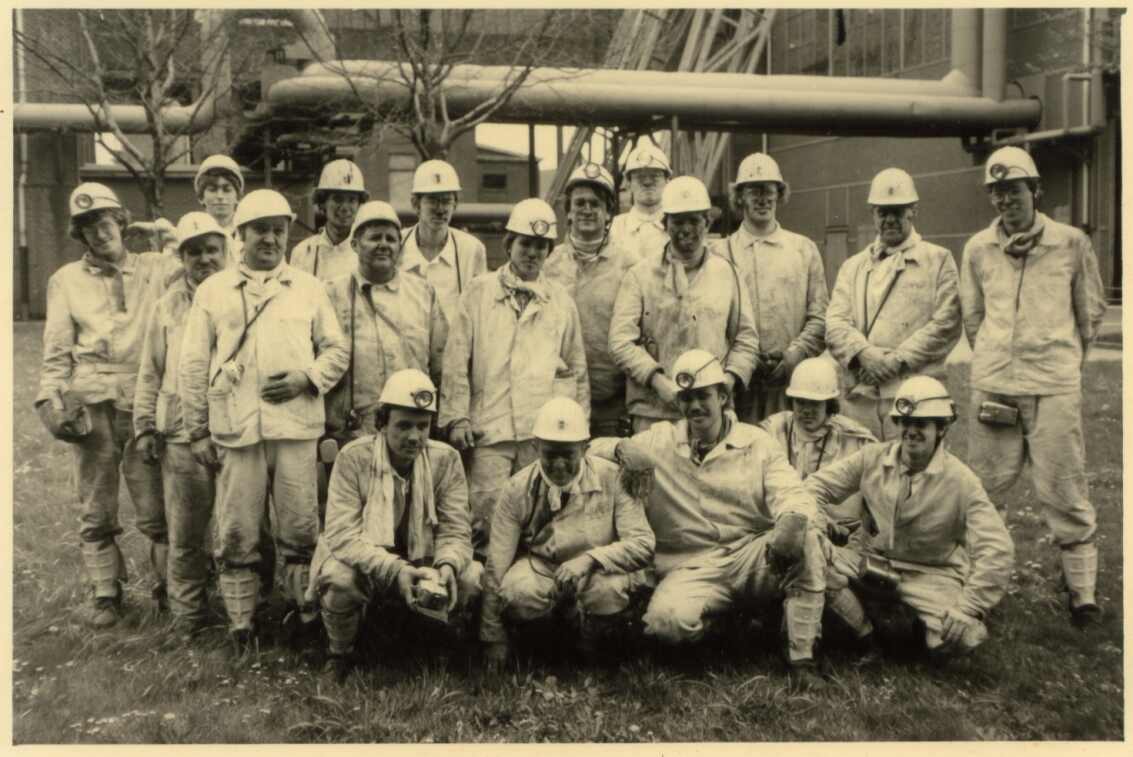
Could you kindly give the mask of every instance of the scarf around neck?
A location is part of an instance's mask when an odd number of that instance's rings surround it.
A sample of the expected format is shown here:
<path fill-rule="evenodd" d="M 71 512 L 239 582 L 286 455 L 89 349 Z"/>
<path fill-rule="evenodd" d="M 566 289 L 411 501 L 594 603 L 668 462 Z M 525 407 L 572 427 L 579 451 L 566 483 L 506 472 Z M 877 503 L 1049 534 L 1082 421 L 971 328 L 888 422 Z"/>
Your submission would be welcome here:
<path fill-rule="evenodd" d="M 519 278 L 511 268 L 510 264 L 506 264 L 500 268 L 499 279 L 509 301 L 517 314 L 521 314 L 529 302 L 534 298 L 543 301 L 547 299 L 546 291 L 540 282 L 542 277 L 532 282 L 525 281 Z"/>
<path fill-rule="evenodd" d="M 376 545 L 389 549 L 394 547 L 397 524 L 395 516 L 395 471 L 390 460 L 384 435 L 379 433 L 374 436 L 374 451 L 371 463 L 371 476 L 363 518 L 363 531 Z M 414 461 L 409 483 L 408 519 L 407 558 L 415 562 L 431 555 L 433 551 L 434 531 L 438 523 L 434 498 L 432 473 L 427 451 L 422 450 Z"/>

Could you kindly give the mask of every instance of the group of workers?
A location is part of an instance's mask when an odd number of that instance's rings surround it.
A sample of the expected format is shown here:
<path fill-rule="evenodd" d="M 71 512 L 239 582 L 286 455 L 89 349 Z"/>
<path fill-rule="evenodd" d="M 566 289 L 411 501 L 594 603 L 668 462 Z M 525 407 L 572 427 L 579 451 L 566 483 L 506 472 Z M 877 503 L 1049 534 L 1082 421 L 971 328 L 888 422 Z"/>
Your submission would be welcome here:
<path fill-rule="evenodd" d="M 1081 421 L 1081 372 L 1105 309 L 1096 259 L 1086 235 L 1037 211 L 1041 178 L 1028 152 L 1008 146 L 991 153 L 983 174 L 996 219 L 966 244 L 959 270 L 949 250 L 925 241 L 913 228 L 919 201 L 912 177 L 895 167 L 876 174 L 869 195 L 877 238 L 842 265 L 831 294 L 816 244 L 776 221 L 790 190 L 773 158 L 757 152 L 741 162 L 730 197 L 742 225 L 724 240 L 707 238 L 717 213 L 701 180 L 673 175 L 664 151 L 642 142 L 625 165 L 634 207 L 619 216 L 614 180 L 604 166 L 584 164 L 564 187 L 566 228 L 560 243 L 555 209 L 535 197 L 515 204 L 505 227 L 506 264 L 489 273 L 483 243 L 451 225 L 462 185 L 451 164 L 426 160 L 412 179 L 415 225 L 406 229 L 391 204 L 369 198 L 359 166 L 343 159 L 326 164 L 313 198 L 325 226 L 287 254 L 293 209 L 275 190 L 247 192 L 239 165 L 221 154 L 203 161 L 194 186 L 204 210 L 181 217 L 171 253 L 127 253 L 121 240 L 130 214 L 107 186 L 84 182 L 70 196 L 71 234 L 86 252 L 50 277 L 38 413 L 52 435 L 73 445 L 90 625 L 109 627 L 121 617 L 125 568 L 117 543 L 119 469 L 123 475 L 157 575 L 154 597 L 187 642 L 207 624 L 211 560 L 237 651 L 253 643 L 258 613 L 278 583 L 298 623 L 325 626 L 331 672 L 349 671 L 367 605 L 407 609 L 452 625 L 476 622 L 486 664 L 499 667 L 528 622 L 550 618 L 576 630 L 583 651 L 601 646 L 605 630 L 644 606 L 643 632 L 667 643 L 696 641 L 729 609 L 782 604 L 786 660 L 802 685 L 820 685 L 814 659 L 824 622 L 842 622 L 867 656 L 878 653 L 872 607 L 904 604 L 920 619 L 928 652 L 941 658 L 972 649 L 987 637 L 986 619 L 1008 588 L 1015 550 L 1001 513 L 989 498 L 1011 486 L 1026 464 L 1059 553 L 1073 623 L 1097 621 L 1095 512 L 1088 499 Z M 942 444 L 958 408 L 946 385 L 945 360 L 964 330 L 972 347 L 970 468 Z"/>

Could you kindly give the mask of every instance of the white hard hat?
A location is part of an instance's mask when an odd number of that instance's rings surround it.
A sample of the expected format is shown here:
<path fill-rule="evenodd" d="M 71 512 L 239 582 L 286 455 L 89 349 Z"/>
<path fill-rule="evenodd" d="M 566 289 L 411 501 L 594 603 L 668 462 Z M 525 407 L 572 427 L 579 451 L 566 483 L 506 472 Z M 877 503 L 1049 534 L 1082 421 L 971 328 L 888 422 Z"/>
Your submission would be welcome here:
<path fill-rule="evenodd" d="M 382 390 L 379 400 L 379 405 L 392 405 L 437 413 L 437 390 L 429 376 L 417 369 L 402 369 L 389 376 Z"/>
<path fill-rule="evenodd" d="M 749 183 L 766 182 L 775 182 L 785 185 L 780 169 L 776 161 L 768 155 L 758 152 L 747 156 L 738 167 L 736 180 L 733 184 L 734 189 Z"/>
<path fill-rule="evenodd" d="M 909 417 L 920 418 L 937 418 L 950 420 L 955 418 L 955 408 L 947 388 L 937 379 L 922 375 L 908 377 L 899 387 L 890 413 L 891 418 Z"/>
<path fill-rule="evenodd" d="M 712 353 L 699 349 L 692 349 L 680 355 L 673 365 L 673 379 L 681 390 L 689 390 L 712 385 L 725 383 L 725 375 L 720 362 Z"/>
<path fill-rule="evenodd" d="M 411 191 L 414 194 L 460 192 L 461 187 L 456 170 L 452 165 L 442 160 L 433 159 L 423 163 L 415 170 Z"/>
<path fill-rule="evenodd" d="M 1013 146 L 1005 146 L 992 153 L 988 158 L 985 169 L 985 186 L 1001 181 L 1009 181 L 1014 179 L 1039 178 L 1039 173 L 1036 165 L 1030 154 L 1021 148 Z"/>
<path fill-rule="evenodd" d="M 236 181 L 236 188 L 239 195 L 244 195 L 244 181 L 241 169 L 233 159 L 225 155 L 217 154 L 208 157 L 199 165 L 194 181 L 194 189 L 197 196 L 201 191 L 201 184 L 206 173 L 212 170 L 223 170 L 233 175 Z"/>
<path fill-rule="evenodd" d="M 263 218 L 284 216 L 293 222 L 296 217 L 285 197 L 278 192 L 268 189 L 259 189 L 249 193 L 239 203 L 234 214 L 233 224 L 239 227 L 251 221 Z"/>
<path fill-rule="evenodd" d="M 355 163 L 346 159 L 338 159 L 328 163 L 323 167 L 318 184 L 316 188 L 316 193 L 323 191 L 332 192 L 353 192 L 362 195 L 364 201 L 368 196 L 364 184 L 364 178 L 360 169 Z"/>
<path fill-rule="evenodd" d="M 535 438 L 545 441 L 572 442 L 583 442 L 589 439 L 588 425 L 585 413 L 578 403 L 566 397 L 554 397 L 546 402 L 539 411 L 534 422 L 532 434 Z"/>
<path fill-rule="evenodd" d="M 87 182 L 81 184 L 72 191 L 69 201 L 69 213 L 71 218 L 95 211 L 110 208 L 122 209 L 122 205 L 117 196 L 110 188 L 102 184 L 93 182 Z"/>
<path fill-rule="evenodd" d="M 919 198 L 912 178 L 907 172 L 898 168 L 888 168 L 879 172 L 872 181 L 867 203 L 871 205 L 882 206 L 908 205 L 918 202 Z"/>
<path fill-rule="evenodd" d="M 587 163 L 573 170 L 564 188 L 564 194 L 568 194 L 573 186 L 580 185 L 590 185 L 602 188 L 611 196 L 615 195 L 613 178 L 609 171 L 599 164 L 593 163 Z"/>
<path fill-rule="evenodd" d="M 351 230 L 352 237 L 364 224 L 374 222 L 386 222 L 394 225 L 400 230 L 402 225 L 394 208 L 387 202 L 375 200 L 363 203 L 358 209 Z"/>
<path fill-rule="evenodd" d="M 226 234 L 213 217 L 207 213 L 199 211 L 194 211 L 184 214 L 179 221 L 175 232 L 178 239 L 178 252 L 181 246 L 192 239 L 210 234 L 217 234 L 227 240 Z"/>
<path fill-rule="evenodd" d="M 513 207 L 506 226 L 506 230 L 514 233 L 541 238 L 548 238 L 554 240 L 557 236 L 557 218 L 553 209 L 548 203 L 538 198 L 529 198 L 520 201 Z"/>
<path fill-rule="evenodd" d="M 672 177 L 672 170 L 668 159 L 664 152 L 650 141 L 646 140 L 638 144 L 628 155 L 624 171 L 627 176 L 634 170 L 652 168 L 664 171 L 667 177 Z"/>
<path fill-rule="evenodd" d="M 664 214 L 677 214 L 691 212 L 706 212 L 712 209 L 711 201 L 707 189 L 701 180 L 692 176 L 681 176 L 673 179 L 666 185 L 662 193 L 661 208 Z"/>
<path fill-rule="evenodd" d="M 803 360 L 795 368 L 791 375 L 789 385 L 785 392 L 787 397 L 816 401 L 838 398 L 840 393 L 836 363 L 826 358 L 816 357 Z"/>

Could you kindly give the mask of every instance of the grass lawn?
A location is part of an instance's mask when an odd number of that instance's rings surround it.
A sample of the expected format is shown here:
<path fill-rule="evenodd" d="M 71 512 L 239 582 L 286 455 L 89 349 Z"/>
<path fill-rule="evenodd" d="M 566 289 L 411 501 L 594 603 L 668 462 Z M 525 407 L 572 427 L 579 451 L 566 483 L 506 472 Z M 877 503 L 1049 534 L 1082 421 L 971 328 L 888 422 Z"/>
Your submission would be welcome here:
<path fill-rule="evenodd" d="M 991 639 L 970 658 L 940 670 L 908 655 L 863 669 L 832 651 L 830 687 L 802 696 L 789 691 L 772 635 L 739 633 L 720 644 L 678 651 L 633 650 L 617 665 L 589 668 L 564 660 L 539 658 L 500 678 L 483 678 L 461 649 L 444 658 L 433 651 L 385 651 L 340 685 L 320 681 L 319 671 L 301 651 L 268 639 L 240 671 L 229 668 L 222 628 L 212 629 L 190 648 L 169 644 L 165 623 L 150 611 L 146 549 L 123 488 L 123 546 L 130 572 L 127 619 L 116 628 L 95 634 L 77 622 L 73 609 L 84 601 L 79 581 L 78 510 L 70 481 L 71 451 L 44 432 L 31 405 L 38 381 L 41 323 L 14 324 L 14 610 L 13 735 L 15 743 L 220 742 L 768 741 L 799 740 L 1119 739 L 1123 737 L 1122 616 L 1122 367 L 1117 360 L 1090 362 L 1087 369 L 1085 416 L 1091 490 L 1100 518 L 1101 581 L 1098 592 L 1107 612 L 1103 624 L 1083 634 L 1072 628 L 1056 585 L 1057 558 L 1028 484 L 1020 481 L 1006 498 L 1018 559 L 1008 595 L 990 620 Z M 964 458 L 966 430 L 963 420 L 950 436 L 951 449 Z M 951 385 L 967 397 L 966 383 L 957 371 Z"/>

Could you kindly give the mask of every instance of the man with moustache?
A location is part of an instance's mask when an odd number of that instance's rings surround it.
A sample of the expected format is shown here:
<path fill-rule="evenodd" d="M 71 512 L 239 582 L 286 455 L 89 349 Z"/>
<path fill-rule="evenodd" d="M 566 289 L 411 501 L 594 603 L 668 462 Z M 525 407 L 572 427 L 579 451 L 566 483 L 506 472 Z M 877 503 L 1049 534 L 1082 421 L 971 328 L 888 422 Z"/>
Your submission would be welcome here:
<path fill-rule="evenodd" d="M 184 268 L 184 276 L 178 278 L 158 301 L 146 333 L 135 396 L 133 422 L 137 449 L 147 463 L 161 466 L 169 542 L 168 573 L 168 594 L 175 626 L 183 641 L 193 638 L 209 619 L 206 589 L 209 556 L 205 545 L 215 497 L 214 472 L 194 459 L 183 420 L 178 392 L 179 361 L 185 322 L 198 286 L 225 266 L 227 253 L 225 232 L 210 214 L 197 211 L 182 216 L 176 231 L 179 242 L 176 253 Z"/>
<path fill-rule="evenodd" d="M 595 651 L 601 629 L 629 607 L 634 594 L 652 583 L 647 573 L 655 542 L 640 502 L 628 495 L 618 482 L 618 467 L 611 462 L 585 454 L 589 435 L 585 411 L 575 402 L 566 398 L 551 398 L 540 410 L 532 430 L 539 458 L 510 478 L 495 510 L 485 573 L 480 635 L 488 669 L 498 669 L 509 657 L 509 629 L 518 631 L 522 624 L 560 614 L 580 633 L 580 646 L 587 657 Z"/>
<path fill-rule="evenodd" d="M 425 373 L 439 383 L 444 349 L 448 329 L 439 301 L 431 284 L 419 277 L 399 274 L 402 223 L 391 205 L 382 201 L 370 201 L 360 206 L 350 233 L 351 243 L 358 255 L 358 269 L 328 283 L 327 291 L 347 341 L 349 356 L 347 372 L 326 398 L 327 433 L 343 445 L 351 439 L 375 433 L 375 411 L 387 379 L 397 371 L 413 367 Z"/>
<path fill-rule="evenodd" d="M 121 239 L 130 217 L 115 194 L 106 185 L 90 182 L 78 185 L 69 197 L 70 236 L 86 248 L 81 259 L 63 266 L 49 278 L 40 388 L 35 400 L 36 413 L 52 436 L 73 446 L 74 478 L 80 503 L 80 555 L 93 597 L 84 621 L 96 628 L 112 626 L 121 618 L 125 564 L 115 539 L 123 530 L 118 521 L 119 477 L 124 477 L 135 509 L 137 529 L 149 540 L 151 563 L 159 581 L 152 592 L 160 607 L 164 605 L 168 543 L 159 469 L 146 463 L 133 437 L 132 416 L 136 381 L 146 327 L 169 276 L 181 263 L 158 252 L 128 253 Z"/>
<path fill-rule="evenodd" d="M 849 457 L 822 468 L 807 478 L 805 485 L 824 509 L 860 491 L 865 507 L 859 542 L 852 547 L 834 547 L 829 578 L 833 587 L 849 585 L 856 594 L 887 602 L 898 602 L 911 608 L 925 627 L 925 640 L 929 653 L 938 659 L 969 652 L 987 639 L 986 616 L 1004 595 L 1013 565 L 1014 549 L 1009 533 L 975 473 L 943 446 L 944 435 L 955 418 L 954 406 L 944 385 L 930 376 L 914 376 L 901 383 L 890 411 L 899 429 L 898 440 L 869 445 Z M 833 522 L 829 531 L 833 542 L 844 544 L 848 534 Z"/>
<path fill-rule="evenodd" d="M 420 610 L 422 584 L 446 595 L 443 607 L 428 607 L 450 622 L 449 612 L 472 606 L 479 596 L 483 565 L 473 561 L 467 487 L 459 454 L 448 445 L 428 438 L 438 403 L 436 389 L 427 375 L 414 368 L 393 372 L 383 386 L 376 415 L 377 432 L 350 443 L 338 457 L 331 476 L 326 528 L 319 539 L 312 565 L 309 597 L 319 602 L 330 646 L 326 672 L 341 680 L 349 673 L 365 606 L 369 602 L 383 603 L 383 619 L 396 607 Z"/>
<path fill-rule="evenodd" d="M 609 230 L 609 236 L 612 244 L 644 258 L 660 251 L 668 241 L 661 205 L 663 192 L 672 174 L 669 160 L 663 151 L 648 140 L 635 147 L 627 158 L 624 173 L 629 182 L 633 205 L 628 212 L 615 216 Z"/>
<path fill-rule="evenodd" d="M 411 203 L 419 222 L 402 234 L 404 250 L 401 261 L 401 270 L 424 278 L 433 286 L 449 324 L 453 322 L 460 298 L 475 278 L 487 272 L 486 250 L 482 242 L 472 235 L 450 225 L 457 207 L 461 186 L 455 167 L 442 160 L 430 160 L 422 163 L 416 170 L 413 177 Z"/>
<path fill-rule="evenodd" d="M 323 284 L 312 276 L 292 268 L 284 261 L 289 224 L 295 219 L 285 198 L 271 189 L 248 193 L 239 205 L 234 219 L 243 241 L 243 264 L 211 276 L 198 287 L 183 340 L 179 379 L 182 406 L 192 455 L 199 464 L 219 471 L 217 509 L 220 539 L 218 556 L 223 568 L 218 581 L 229 619 L 236 653 L 245 652 L 253 641 L 254 619 L 260 576 L 255 572 L 261 556 L 259 528 L 270 491 L 275 542 L 284 559 L 286 593 L 304 621 L 313 621 L 316 612 L 304 599 L 318 527 L 315 470 L 317 440 L 324 430 L 323 396 L 336 384 L 348 365 L 345 341 Z"/>
<path fill-rule="evenodd" d="M 826 344 L 843 369 L 843 411 L 882 440 L 893 439 L 897 431 L 888 411 L 899 382 L 913 373 L 945 378 L 945 360 L 961 335 L 957 267 L 949 249 L 924 241 L 913 227 L 919 199 L 911 176 L 899 168 L 886 168 L 873 178 L 868 198 L 878 236 L 874 242 L 842 264 L 826 314 Z"/>
<path fill-rule="evenodd" d="M 675 422 L 660 421 L 629 439 L 598 439 L 591 442 L 590 454 L 616 461 L 629 472 L 652 471 L 653 482 L 644 511 L 656 538 L 655 569 L 659 580 L 644 616 L 645 633 L 671 644 L 700 640 L 714 617 L 747 600 L 783 600 L 787 640 L 786 653 L 794 683 L 801 687 L 824 685 L 814 665 L 815 645 L 820 633 L 826 564 L 819 538 L 820 519 L 813 498 L 805 489 L 780 448 L 764 431 L 739 421 L 727 410 L 729 381 L 719 360 L 707 351 L 696 349 L 683 353 L 672 365 L 682 419 Z"/>
<path fill-rule="evenodd" d="M 777 207 L 787 201 L 790 191 L 774 159 L 762 153 L 753 153 L 740 163 L 730 199 L 734 210 L 743 216 L 741 225 L 731 236 L 715 244 L 714 251 L 736 267 L 748 291 L 759 342 L 759 353 L 749 389 L 737 393 L 735 403 L 737 415 L 747 422 L 755 423 L 790 407 L 784 389 L 796 366 L 804 360 L 818 355 L 824 350 L 825 314 L 828 303 L 828 293 L 822 259 L 815 244 L 808 238 L 784 229 L 776 219 Z"/>
<path fill-rule="evenodd" d="M 645 430 L 653 422 L 681 418 L 677 401 L 678 385 L 663 369 L 688 349 L 704 348 L 723 363 L 729 397 L 737 386 L 743 387 L 751 376 L 758 342 L 752 319 L 752 308 L 736 270 L 725 260 L 708 252 L 706 242 L 711 204 L 705 185 L 693 176 L 679 176 L 665 187 L 662 208 L 670 241 L 656 254 L 644 258 L 626 273 L 616 299 L 609 332 L 609 349 L 617 365 L 630 377 L 626 394 L 634 432 Z"/>
<path fill-rule="evenodd" d="M 299 243 L 291 252 L 290 265 L 296 269 L 310 274 L 323 281 L 329 281 L 352 273 L 357 269 L 358 256 L 351 242 L 351 229 L 360 205 L 368 199 L 361 170 L 351 160 L 339 159 L 325 165 L 314 195 L 314 204 L 325 220 L 323 228 L 316 234 Z"/>
<path fill-rule="evenodd" d="M 244 193 L 245 186 L 240 166 L 231 158 L 220 153 L 208 157 L 200 164 L 194 180 L 194 189 L 198 200 L 208 214 L 214 218 L 225 234 L 227 250 L 226 267 L 236 267 L 242 260 L 241 243 L 233 219 L 237 205 Z"/>
<path fill-rule="evenodd" d="M 1042 191 L 1038 169 L 1028 152 L 1016 147 L 1004 147 L 989 156 L 984 179 L 992 206 L 1000 214 L 989 227 L 973 236 L 965 246 L 961 271 L 960 294 L 966 334 L 972 349 L 971 379 L 974 422 L 970 424 L 969 455 L 981 480 L 992 495 L 1008 490 L 1028 462 L 1036 497 L 1059 550 L 1071 621 L 1080 628 L 1097 622 L 1102 614 L 1095 595 L 1098 555 L 1094 539 L 1097 514 L 1089 499 L 1081 418 L 1081 377 L 1089 345 L 1097 335 L 1106 307 L 1096 258 L 1089 237 L 1077 229 L 1055 221 L 1035 208 Z"/>
<path fill-rule="evenodd" d="M 556 217 L 552 207 L 535 197 L 518 202 L 510 214 L 503 243 L 510 262 L 495 272 L 480 276 L 468 284 L 452 319 L 444 355 L 444 380 L 439 421 L 457 450 L 470 450 L 468 470 L 474 546 L 481 554 L 488 543 L 493 511 L 499 491 L 510 477 L 536 458 L 532 429 L 537 411 L 553 395 L 574 399 L 585 409 L 589 409 L 589 382 L 579 314 L 568 293 L 541 273 L 556 236 Z"/>
<path fill-rule="evenodd" d="M 639 259 L 636 253 L 620 248 L 609 239 L 608 230 L 610 215 L 616 207 L 613 178 L 603 167 L 592 163 L 581 166 L 573 172 L 564 189 L 569 235 L 549 256 L 543 274 L 550 280 L 562 285 L 574 299 L 580 316 L 590 383 L 591 415 L 590 433 L 594 436 L 624 436 L 627 418 L 625 404 L 625 376 L 614 361 L 609 348 L 609 328 L 615 300 L 625 274 Z"/>

